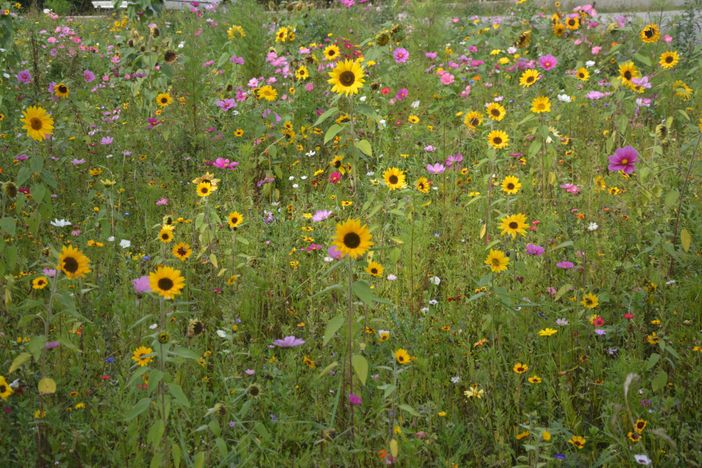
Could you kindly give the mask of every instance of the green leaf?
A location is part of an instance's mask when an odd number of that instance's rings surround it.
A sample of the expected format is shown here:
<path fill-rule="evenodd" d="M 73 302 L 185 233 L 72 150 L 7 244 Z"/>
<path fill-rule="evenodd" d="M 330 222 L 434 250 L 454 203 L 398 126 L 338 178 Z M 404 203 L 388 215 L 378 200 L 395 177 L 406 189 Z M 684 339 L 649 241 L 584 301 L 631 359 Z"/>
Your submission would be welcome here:
<path fill-rule="evenodd" d="M 656 353 L 654 353 L 650 355 L 645 364 L 645 367 L 646 371 L 650 371 L 659 361 L 661 357 L 661 355 Z"/>
<path fill-rule="evenodd" d="M 333 124 L 326 132 L 324 138 L 324 144 L 326 144 L 332 139 L 342 130 L 343 130 L 343 127 L 337 124 Z"/>
<path fill-rule="evenodd" d="M 414 416 L 419 417 L 420 415 L 415 409 L 410 406 L 406 404 L 400 404 L 398 407 L 403 410 L 409 413 Z"/>
<path fill-rule="evenodd" d="M 670 208 L 674 207 L 677 203 L 680 195 L 677 189 L 673 189 L 666 195 L 664 200 L 664 204 L 666 208 Z"/>
<path fill-rule="evenodd" d="M 0 219 L 0 227 L 4 232 L 10 236 L 14 237 L 16 233 L 16 219 L 12 217 L 5 217 Z"/>
<path fill-rule="evenodd" d="M 353 368 L 357 376 L 361 383 L 365 386 L 368 374 L 369 367 L 368 362 L 364 356 L 357 354 L 353 354 L 351 359 Z"/>
<path fill-rule="evenodd" d="M 666 372 L 662 370 L 659 370 L 654 377 L 651 383 L 652 389 L 655 392 L 657 392 L 665 387 L 668 381 L 668 377 Z"/>
<path fill-rule="evenodd" d="M 199 452 L 195 455 L 194 460 L 194 468 L 204 468 L 205 464 L 205 453 L 203 452 Z"/>
<path fill-rule="evenodd" d="M 357 280 L 352 285 L 352 291 L 356 297 L 357 297 L 367 305 L 371 306 L 375 303 L 381 303 L 389 305 L 393 304 L 389 301 L 378 297 L 373 294 L 369 284 L 363 280 Z"/>
<path fill-rule="evenodd" d="M 360 151 L 368 156 L 372 156 L 372 149 L 371 145 L 367 140 L 363 139 L 355 143 L 355 145 Z"/>
<path fill-rule="evenodd" d="M 34 358 L 35 361 L 39 361 L 40 356 L 46 342 L 46 338 L 43 334 L 32 338 L 28 344 L 27 348 Z"/>
<path fill-rule="evenodd" d="M 325 121 L 330 117 L 339 111 L 337 107 L 332 107 L 326 111 L 321 115 L 319 117 L 312 126 L 317 126 L 324 122 Z"/>
<path fill-rule="evenodd" d="M 385 384 L 378 387 L 379 389 L 383 390 L 383 399 L 385 399 L 389 397 L 396 389 L 396 385 L 392 384 Z"/>
<path fill-rule="evenodd" d="M 567 247 L 573 246 L 573 241 L 570 241 L 570 240 L 561 243 L 552 249 L 552 250 L 556 250 Z"/>
<path fill-rule="evenodd" d="M 570 284 L 565 284 L 558 290 L 554 298 L 557 301 L 565 294 L 572 289 L 572 285 Z"/>
<path fill-rule="evenodd" d="M 635 55 L 634 53 L 634 58 L 649 67 L 653 66 L 652 65 L 650 58 L 638 53 L 636 53 Z"/>
<path fill-rule="evenodd" d="M 176 403 L 187 408 L 191 407 L 188 399 L 184 393 L 180 385 L 172 383 L 168 384 L 168 390 L 170 394 L 174 397 Z"/>
<path fill-rule="evenodd" d="M 9 369 L 8 374 L 12 374 L 16 370 L 30 360 L 32 356 L 30 353 L 22 352 L 14 359 Z"/>
<path fill-rule="evenodd" d="M 333 369 L 338 366 L 338 361 L 335 361 L 325 367 L 318 375 L 317 377 L 320 378 L 327 374 L 328 373 Z"/>
<path fill-rule="evenodd" d="M 343 313 L 338 315 L 332 319 L 327 323 L 323 337 L 323 345 L 326 345 L 333 337 L 341 327 L 344 322 L 345 315 Z"/>
<path fill-rule="evenodd" d="M 151 402 L 151 399 L 147 397 L 142 399 L 134 405 L 131 410 L 127 413 L 125 417 L 125 421 L 129 421 L 135 418 L 147 410 Z"/>
<path fill-rule="evenodd" d="M 168 353 L 171 355 L 176 356 L 188 359 L 198 360 L 201 355 L 189 349 L 182 347 L 176 347 Z"/>
<path fill-rule="evenodd" d="M 147 440 L 154 448 L 158 445 L 161 440 L 165 430 L 165 426 L 162 419 L 157 419 L 154 423 L 149 430 L 147 436 Z"/>
<path fill-rule="evenodd" d="M 689 251 L 691 244 L 692 240 L 692 236 L 691 235 L 687 229 L 683 228 L 681 231 L 680 235 L 681 245 L 683 249 L 686 253 Z"/>

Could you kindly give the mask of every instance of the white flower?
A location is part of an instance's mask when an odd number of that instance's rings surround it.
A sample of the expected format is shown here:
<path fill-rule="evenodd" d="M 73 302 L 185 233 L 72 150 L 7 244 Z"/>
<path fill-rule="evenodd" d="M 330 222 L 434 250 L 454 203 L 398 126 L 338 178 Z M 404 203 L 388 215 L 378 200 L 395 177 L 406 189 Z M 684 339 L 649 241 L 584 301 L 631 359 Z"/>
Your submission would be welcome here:
<path fill-rule="evenodd" d="M 310 151 L 306 153 L 307 158 L 308 157 L 312 157 L 316 155 L 316 151 L 312 150 L 310 150 Z"/>
<path fill-rule="evenodd" d="M 180 49 L 184 48 L 185 44 L 185 41 L 181 41 L 178 45 L 177 47 Z"/>
<path fill-rule="evenodd" d="M 420 100 L 416 100 L 412 102 L 411 105 L 412 108 L 415 109 L 419 108 L 420 104 Z"/>
<path fill-rule="evenodd" d="M 126 249 L 130 247 L 131 247 L 131 241 L 124 239 L 122 239 L 119 244 L 121 248 Z"/>
<path fill-rule="evenodd" d="M 652 462 L 650 458 L 645 454 L 635 454 L 634 457 L 636 462 L 641 465 L 650 465 Z"/>
<path fill-rule="evenodd" d="M 59 219 L 57 218 L 50 222 L 51 225 L 55 227 L 63 227 L 70 226 L 73 224 L 69 221 L 64 219 Z"/>
<path fill-rule="evenodd" d="M 327 263 L 333 262 L 334 260 L 334 258 L 327 256 L 324 259 L 324 261 Z"/>
<path fill-rule="evenodd" d="M 302 180 L 305 180 L 309 177 L 305 175 L 304 175 L 300 177 Z"/>
<path fill-rule="evenodd" d="M 515 47 L 509 47 L 507 50 L 508 54 L 510 54 L 511 55 L 516 53 L 518 49 Z"/>
<path fill-rule="evenodd" d="M 590 231 L 594 231 L 598 229 L 598 224 L 594 222 L 590 222 L 587 228 Z"/>
<path fill-rule="evenodd" d="M 115 241 L 115 237 L 113 236 L 111 236 L 106 239 L 110 242 L 114 242 Z"/>
<path fill-rule="evenodd" d="M 366 96 L 361 96 L 359 99 L 360 102 L 365 102 L 367 98 Z"/>
<path fill-rule="evenodd" d="M 153 323 L 153 324 L 149 326 L 149 329 L 154 330 L 158 328 L 158 324 L 157 323 Z"/>
<path fill-rule="evenodd" d="M 289 176 L 289 180 L 291 181 L 295 179 L 295 176 L 291 176 L 293 175 Z"/>
<path fill-rule="evenodd" d="M 458 384 L 460 381 L 461 380 L 460 376 L 455 376 L 451 377 L 451 382 L 454 384 Z"/>
<path fill-rule="evenodd" d="M 225 331 L 220 329 L 216 331 L 216 334 L 221 338 L 227 338 L 227 335 Z"/>
<path fill-rule="evenodd" d="M 390 274 L 387 276 L 387 280 L 392 281 L 393 281 L 397 280 L 397 276 L 393 274 Z"/>
<path fill-rule="evenodd" d="M 553 140 L 549 135 L 546 140 L 547 145 L 548 144 L 550 144 L 554 141 Z"/>
<path fill-rule="evenodd" d="M 433 306 L 433 305 L 437 305 L 438 303 L 439 302 L 435 299 L 430 299 L 428 303 Z"/>
<path fill-rule="evenodd" d="M 569 103 L 572 101 L 571 97 L 567 94 L 559 94 L 557 97 L 559 101 Z"/>
<path fill-rule="evenodd" d="M 386 127 L 386 121 L 385 119 L 381 119 L 378 123 L 379 128 L 381 128 L 382 129 Z"/>
<path fill-rule="evenodd" d="M 291 186 L 295 189 L 298 189 L 299 188 L 299 184 L 296 183 Z"/>
<path fill-rule="evenodd" d="M 437 286 L 441 283 L 441 279 L 437 276 L 433 276 L 429 278 L 430 283 Z"/>
<path fill-rule="evenodd" d="M 585 62 L 586 67 L 589 67 L 587 68 L 594 66 L 596 62 L 592 60 L 589 60 Z"/>

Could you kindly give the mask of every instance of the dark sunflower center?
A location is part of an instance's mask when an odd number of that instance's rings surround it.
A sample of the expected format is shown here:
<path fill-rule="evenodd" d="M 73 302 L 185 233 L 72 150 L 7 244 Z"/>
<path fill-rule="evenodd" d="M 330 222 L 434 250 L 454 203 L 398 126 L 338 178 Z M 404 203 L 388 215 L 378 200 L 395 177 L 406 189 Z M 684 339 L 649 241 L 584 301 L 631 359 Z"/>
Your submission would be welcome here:
<path fill-rule="evenodd" d="M 514 221 L 509 223 L 509 228 L 512 229 L 517 229 L 518 227 L 518 223 Z"/>
<path fill-rule="evenodd" d="M 372 268 L 371 271 L 372 274 L 377 274 L 378 272 L 377 268 Z"/>
<path fill-rule="evenodd" d="M 497 108 L 491 110 L 491 114 L 494 116 L 499 116 L 500 114 L 500 113 L 499 109 L 495 109 Z"/>
<path fill-rule="evenodd" d="M 356 80 L 355 74 L 351 71 L 346 71 L 342 72 L 339 77 L 339 80 L 342 85 L 347 86 L 351 86 Z"/>
<path fill-rule="evenodd" d="M 493 258 L 492 261 L 493 266 L 497 266 L 496 267 L 500 265 L 500 259 L 498 258 Z"/>
<path fill-rule="evenodd" d="M 259 395 L 260 393 L 260 389 L 256 386 L 251 386 L 249 390 L 249 394 L 254 397 Z"/>
<path fill-rule="evenodd" d="M 494 144 L 498 145 L 502 143 L 502 138 L 498 136 L 495 136 L 493 140 Z"/>
<path fill-rule="evenodd" d="M 162 239 L 166 240 L 170 238 L 170 235 L 167 233 L 165 233 L 161 235 Z"/>
<path fill-rule="evenodd" d="M 672 63 L 673 61 L 673 56 L 669 55 L 670 56 L 666 56 L 665 61 L 668 63 Z"/>
<path fill-rule="evenodd" d="M 526 82 L 529 83 L 533 82 L 534 81 L 534 77 L 533 76 L 529 76 L 526 78 Z"/>
<path fill-rule="evenodd" d="M 390 175 L 388 179 L 390 183 L 394 185 L 398 183 L 398 177 L 395 175 Z"/>
<path fill-rule="evenodd" d="M 644 30 L 644 35 L 648 38 L 649 38 L 653 37 L 654 33 L 654 32 L 651 28 Z"/>
<path fill-rule="evenodd" d="M 164 104 L 165 104 L 169 101 L 168 100 L 166 97 L 162 97 L 161 99 L 161 103 Z"/>
<path fill-rule="evenodd" d="M 209 192 L 209 189 L 206 187 L 202 187 L 200 191 L 201 191 L 201 193 L 205 194 Z"/>
<path fill-rule="evenodd" d="M 350 233 L 345 234 L 343 240 L 344 245 L 348 248 L 353 249 L 357 248 L 361 243 L 361 239 L 359 235 L 357 233 L 353 232 L 348 232 Z"/>
<path fill-rule="evenodd" d="M 163 290 L 164 291 L 168 291 L 172 289 L 174 285 L 174 282 L 169 278 L 163 278 L 159 279 L 157 284 L 158 284 L 159 289 Z"/>
<path fill-rule="evenodd" d="M 238 222 L 238 218 L 236 217 L 232 217 L 231 219 L 231 223 L 233 224 L 237 224 Z"/>
<path fill-rule="evenodd" d="M 30 125 L 33 130 L 41 130 L 43 126 L 42 121 L 41 119 L 34 117 L 30 119 Z"/>
<path fill-rule="evenodd" d="M 187 254 L 187 250 L 186 249 L 181 247 L 181 248 L 177 249 L 179 250 L 177 251 L 180 256 L 185 256 Z"/>
<path fill-rule="evenodd" d="M 473 126 L 475 126 L 479 125 L 479 120 L 477 118 L 473 118 L 470 120 L 470 124 Z"/>
<path fill-rule="evenodd" d="M 627 70 L 628 71 L 625 71 L 623 75 L 626 80 L 631 80 L 632 76 L 632 72 Z"/>
<path fill-rule="evenodd" d="M 335 53 L 335 50 L 332 49 L 328 51 L 328 56 L 330 56 L 330 57 L 335 55 L 336 51 Z"/>
<path fill-rule="evenodd" d="M 507 189 L 509 190 L 513 190 L 514 188 L 514 184 L 512 183 L 508 183 L 507 185 Z"/>
<path fill-rule="evenodd" d="M 404 362 L 405 359 L 404 356 L 400 355 L 398 358 L 398 359 L 400 362 Z"/>
<path fill-rule="evenodd" d="M 68 90 L 66 86 L 64 85 L 59 85 L 58 89 L 61 94 L 64 94 L 68 92 Z"/>
<path fill-rule="evenodd" d="M 4 394 L 6 392 L 7 388 L 5 385 L 0 385 L 0 394 Z"/>
<path fill-rule="evenodd" d="M 74 273 L 78 270 L 79 266 L 77 259 L 73 257 L 66 257 L 63 261 L 63 268 L 66 272 L 70 273 Z"/>

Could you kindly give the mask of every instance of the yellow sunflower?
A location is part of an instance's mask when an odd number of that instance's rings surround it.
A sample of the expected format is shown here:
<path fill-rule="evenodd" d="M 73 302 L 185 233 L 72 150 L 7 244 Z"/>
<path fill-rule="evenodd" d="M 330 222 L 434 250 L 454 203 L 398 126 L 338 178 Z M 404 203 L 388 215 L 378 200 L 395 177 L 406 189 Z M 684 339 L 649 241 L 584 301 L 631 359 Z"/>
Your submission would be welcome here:
<path fill-rule="evenodd" d="M 465 116 L 463 122 L 466 127 L 471 130 L 474 130 L 483 123 L 483 117 L 481 113 L 474 111 L 468 111 Z"/>
<path fill-rule="evenodd" d="M 243 215 L 240 213 L 236 211 L 229 213 L 228 218 L 227 216 L 228 225 L 231 229 L 235 229 L 243 223 L 244 219 Z"/>
<path fill-rule="evenodd" d="M 632 61 L 628 61 L 619 65 L 619 77 L 623 84 L 627 84 L 631 83 L 631 80 L 640 76 L 640 72 L 638 70 L 636 66 Z"/>
<path fill-rule="evenodd" d="M 32 288 L 36 290 L 40 290 L 45 288 L 48 284 L 48 280 L 46 276 L 41 276 L 34 278 L 32 281 Z"/>
<path fill-rule="evenodd" d="M 59 256 L 57 268 L 65 274 L 67 278 L 72 279 L 81 278 L 91 271 L 89 258 L 83 254 L 80 250 L 72 246 L 63 246 Z"/>
<path fill-rule="evenodd" d="M 509 262 L 509 258 L 505 255 L 503 251 L 499 250 L 495 250 L 491 249 L 487 257 L 484 262 L 486 265 L 490 266 L 492 272 L 498 273 L 507 270 Z"/>
<path fill-rule="evenodd" d="M 334 44 L 333 44 L 331 45 L 330 45 L 325 48 L 323 53 L 325 60 L 330 61 L 337 60 L 340 54 L 340 51 L 338 46 Z"/>
<path fill-rule="evenodd" d="M 172 254 L 181 261 L 187 260 L 192 254 L 192 250 L 188 243 L 180 242 L 174 246 L 172 250 Z"/>
<path fill-rule="evenodd" d="M 425 194 L 429 193 L 431 185 L 430 181 L 425 177 L 420 177 L 415 183 L 415 188 L 420 192 L 424 194 Z"/>
<path fill-rule="evenodd" d="M 330 77 L 328 83 L 333 85 L 332 90 L 334 93 L 348 95 L 357 94 L 359 90 L 363 87 L 365 73 L 359 61 L 346 60 L 338 62 L 333 70 L 329 74 Z"/>
<path fill-rule="evenodd" d="M 308 79 L 310 75 L 307 67 L 303 65 L 299 66 L 295 72 L 295 76 L 298 81 L 302 81 Z"/>
<path fill-rule="evenodd" d="M 256 97 L 260 100 L 265 100 L 271 102 L 276 99 L 278 94 L 276 89 L 269 85 L 264 85 L 256 90 Z"/>
<path fill-rule="evenodd" d="M 551 111 L 551 103 L 549 98 L 545 96 L 540 96 L 533 99 L 531 108 L 531 112 L 536 113 L 547 113 Z"/>
<path fill-rule="evenodd" d="M 393 355 L 398 364 L 405 365 L 410 363 L 412 359 L 410 355 L 405 349 L 401 348 L 394 351 Z"/>
<path fill-rule="evenodd" d="M 507 147 L 509 143 L 509 137 L 507 133 L 503 131 L 499 130 L 492 130 L 488 135 L 487 139 L 490 146 L 496 149 L 502 149 Z"/>
<path fill-rule="evenodd" d="M 387 187 L 391 190 L 401 189 L 406 187 L 406 178 L 404 172 L 398 168 L 394 167 L 389 167 L 383 174 L 384 180 Z"/>
<path fill-rule="evenodd" d="M 372 276 L 377 277 L 382 277 L 384 270 L 384 266 L 379 263 L 372 261 L 370 261 L 367 266 L 365 271 Z"/>
<path fill-rule="evenodd" d="M 652 43 L 656 43 L 660 38 L 660 27 L 656 24 L 652 23 L 645 26 L 640 32 L 640 37 L 641 41 L 648 44 Z"/>
<path fill-rule="evenodd" d="M 146 366 L 154 360 L 153 353 L 153 349 L 149 347 L 141 346 L 134 350 L 131 358 L 138 366 L 142 367 Z"/>
<path fill-rule="evenodd" d="M 179 270 L 166 266 L 159 266 L 155 271 L 149 274 L 149 283 L 152 291 L 166 299 L 173 299 L 176 295 L 180 294 L 185 285 L 185 281 Z"/>
<path fill-rule="evenodd" d="M 0 398 L 2 398 L 2 400 L 6 400 L 13 394 L 13 390 L 9 384 L 6 380 L 5 377 L 0 375 Z"/>
<path fill-rule="evenodd" d="M 530 87 L 539 80 L 540 76 L 539 72 L 534 69 L 528 69 L 523 72 L 520 77 L 519 84 L 523 87 Z"/>
<path fill-rule="evenodd" d="M 661 54 L 659 59 L 659 63 L 662 68 L 667 69 L 672 69 L 678 64 L 679 60 L 679 54 L 675 51 L 666 51 Z"/>
<path fill-rule="evenodd" d="M 685 101 L 689 100 L 692 97 L 693 91 L 687 84 L 680 80 L 676 80 L 673 84 L 673 89 L 675 96 Z"/>
<path fill-rule="evenodd" d="M 527 235 L 525 228 L 528 227 L 526 215 L 520 213 L 518 214 L 506 216 L 501 219 L 500 228 L 502 235 L 510 235 L 514 239 L 518 233 L 523 236 Z"/>
<path fill-rule="evenodd" d="M 517 177 L 513 176 L 506 176 L 503 180 L 501 184 L 502 191 L 507 194 L 512 195 L 516 194 L 521 190 L 522 185 Z"/>
<path fill-rule="evenodd" d="M 589 293 L 584 295 L 582 300 L 581 303 L 585 308 L 592 309 L 597 308 L 599 304 L 599 301 L 597 296 L 591 293 Z"/>
<path fill-rule="evenodd" d="M 206 197 L 210 196 L 213 192 L 217 190 L 217 186 L 212 184 L 213 183 L 203 181 L 198 184 L 196 189 L 198 197 Z"/>
<path fill-rule="evenodd" d="M 577 16 L 571 16 L 566 19 L 565 23 L 565 27 L 570 30 L 577 30 L 580 26 L 580 18 Z"/>
<path fill-rule="evenodd" d="M 506 110 L 500 103 L 492 102 L 486 106 L 486 112 L 489 118 L 494 121 L 502 121 L 506 115 Z"/>
<path fill-rule="evenodd" d="M 29 106 L 23 113 L 24 118 L 21 120 L 24 124 L 24 128 L 27 132 L 28 136 L 37 141 L 41 141 L 45 140 L 47 136 L 53 133 L 54 126 L 54 121 L 53 119 L 44 108 L 37 106 Z"/>
<path fill-rule="evenodd" d="M 156 102 L 158 106 L 164 108 L 170 105 L 173 101 L 173 99 L 169 93 L 159 93 L 156 98 Z"/>
<path fill-rule="evenodd" d="M 63 83 L 59 83 L 54 86 L 54 93 L 57 97 L 62 98 L 66 98 L 70 95 L 70 91 L 67 85 Z"/>
<path fill-rule="evenodd" d="M 584 81 L 588 81 L 590 76 L 590 74 L 588 70 L 584 67 L 579 67 L 576 72 L 576 76 L 579 80 Z"/>
<path fill-rule="evenodd" d="M 366 253 L 373 244 L 371 233 L 366 225 L 361 225 L 360 221 L 355 219 L 349 219 L 341 224 L 337 224 L 336 229 L 336 236 L 333 243 L 343 255 L 349 255 L 351 258 L 356 259 Z"/>

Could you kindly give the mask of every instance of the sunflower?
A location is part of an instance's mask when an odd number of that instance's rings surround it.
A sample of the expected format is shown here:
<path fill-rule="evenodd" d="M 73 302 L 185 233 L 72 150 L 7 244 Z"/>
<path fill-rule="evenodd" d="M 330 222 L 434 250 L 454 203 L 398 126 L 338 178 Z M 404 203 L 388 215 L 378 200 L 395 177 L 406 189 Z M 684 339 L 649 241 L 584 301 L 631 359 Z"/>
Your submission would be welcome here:
<path fill-rule="evenodd" d="M 37 141 L 41 141 L 45 140 L 47 136 L 53 133 L 54 120 L 53 119 L 44 108 L 37 106 L 29 106 L 23 113 L 24 118 L 21 120 L 24 124 L 24 128 L 27 132 L 28 136 Z"/>
<path fill-rule="evenodd" d="M 502 121 L 506 115 L 506 110 L 500 103 L 492 102 L 486 106 L 486 112 L 489 118 L 494 121 Z"/>
<path fill-rule="evenodd" d="M 169 93 L 159 93 L 156 98 L 156 102 L 158 106 L 164 108 L 170 105 L 173 101 L 173 99 Z"/>
<path fill-rule="evenodd" d="M 689 100 L 692 97 L 693 91 L 687 84 L 680 80 L 676 80 L 673 84 L 673 89 L 675 96 L 685 101 Z"/>
<path fill-rule="evenodd" d="M 205 328 L 204 324 L 201 320 L 197 319 L 191 319 L 188 324 L 186 333 L 187 337 L 191 338 L 199 335 L 203 332 Z"/>
<path fill-rule="evenodd" d="M 524 236 L 527 234 L 525 228 L 528 227 L 526 215 L 519 213 L 520 214 L 510 215 L 502 218 L 500 225 L 501 235 L 511 235 L 514 240 L 517 234 Z"/>
<path fill-rule="evenodd" d="M 185 285 L 185 281 L 179 270 L 166 266 L 159 266 L 155 271 L 149 274 L 149 282 L 151 290 L 155 292 L 166 299 L 173 299 L 176 295 L 180 294 Z"/>
<path fill-rule="evenodd" d="M 172 242 L 172 241 L 174 237 L 173 231 L 174 233 L 174 227 L 171 225 L 163 225 L 161 229 L 160 228 L 159 236 L 158 236 L 160 241 L 165 244 Z"/>
<path fill-rule="evenodd" d="M 48 284 L 48 280 L 46 276 L 41 276 L 34 278 L 32 281 L 32 288 L 38 290 L 44 289 Z"/>
<path fill-rule="evenodd" d="M 171 50 L 167 50 L 164 54 L 164 61 L 169 64 L 170 64 L 174 63 L 177 59 L 177 54 L 175 51 Z"/>
<path fill-rule="evenodd" d="M 515 46 L 519 48 L 526 48 L 530 45 L 532 34 L 531 30 L 529 30 L 521 33 L 516 42 L 515 41 Z"/>
<path fill-rule="evenodd" d="M 89 258 L 80 251 L 72 246 L 63 246 L 59 256 L 57 268 L 63 272 L 70 279 L 81 278 L 91 271 Z"/>
<path fill-rule="evenodd" d="M 144 346 L 140 346 L 133 351 L 131 359 L 140 367 L 145 367 L 154 360 L 153 353 L 153 349 L 149 347 Z"/>
<path fill-rule="evenodd" d="M 507 147 L 509 143 L 509 138 L 507 133 L 503 131 L 499 130 L 494 130 L 489 133 L 487 138 L 489 145 L 495 149 L 502 149 Z"/>
<path fill-rule="evenodd" d="M 276 42 L 285 42 L 288 40 L 289 30 L 287 27 L 280 27 L 276 33 L 275 43 Z"/>
<path fill-rule="evenodd" d="M 333 85 L 332 91 L 338 94 L 344 94 L 348 96 L 352 94 L 357 94 L 359 89 L 363 87 L 364 79 L 364 71 L 359 61 L 354 61 L 347 60 L 337 63 L 333 71 L 329 73 L 329 77 L 328 83 Z"/>
<path fill-rule="evenodd" d="M 11 387 L 6 380 L 5 377 L 0 375 L 0 396 L 3 400 L 7 400 L 13 393 L 13 391 Z"/>
<path fill-rule="evenodd" d="M 420 192 L 424 194 L 430 193 L 429 192 L 431 185 L 430 181 L 425 177 L 420 177 L 415 183 L 415 188 Z"/>
<path fill-rule="evenodd" d="M 584 295 L 582 300 L 581 303 L 585 308 L 592 309 L 597 308 L 599 304 L 599 301 L 597 296 L 591 293 L 589 293 Z"/>
<path fill-rule="evenodd" d="M 340 170 L 342 174 L 344 173 L 343 168 L 344 170 L 343 161 L 344 157 L 341 155 L 336 155 L 331 161 L 330 159 L 329 165 L 334 168 Z"/>
<path fill-rule="evenodd" d="M 553 25 L 552 29 L 554 34 L 559 37 L 562 36 L 565 31 L 565 27 L 563 23 L 559 22 L 555 22 Z"/>
<path fill-rule="evenodd" d="M 639 35 L 642 42 L 650 44 L 651 43 L 655 43 L 659 40 L 660 36 L 660 29 L 657 24 L 652 23 L 647 25 L 641 30 Z"/>
<path fill-rule="evenodd" d="M 584 447 L 586 443 L 586 439 L 585 438 L 581 436 L 577 436 L 573 435 L 569 440 L 568 442 L 577 448 L 580 449 L 584 448 Z"/>
<path fill-rule="evenodd" d="M 667 69 L 672 69 L 678 64 L 679 60 L 679 54 L 675 51 L 666 51 L 661 54 L 659 59 L 659 63 L 662 68 Z"/>
<path fill-rule="evenodd" d="M 528 87 L 532 86 L 535 82 L 539 80 L 540 76 L 539 72 L 534 69 L 528 69 L 523 72 L 520 77 L 519 84 L 523 87 Z"/>
<path fill-rule="evenodd" d="M 481 113 L 474 111 L 468 111 L 465 116 L 463 122 L 466 127 L 471 130 L 474 130 L 483 123 L 483 117 Z"/>
<path fill-rule="evenodd" d="M 640 72 L 638 70 L 636 66 L 632 61 L 628 61 L 619 65 L 619 77 L 623 84 L 627 84 L 631 83 L 631 80 L 640 76 Z"/>
<path fill-rule="evenodd" d="M 416 124 L 420 122 L 420 118 L 416 115 L 412 114 L 408 116 L 408 122 L 411 124 Z"/>
<path fill-rule="evenodd" d="M 550 112 L 551 108 L 550 98 L 544 96 L 540 96 L 533 99 L 531 108 L 531 112 L 536 113 L 546 113 Z"/>
<path fill-rule="evenodd" d="M 384 179 L 385 183 L 391 191 L 392 190 L 401 189 L 406 187 L 406 178 L 404 172 L 398 168 L 390 167 L 383 174 Z"/>
<path fill-rule="evenodd" d="M 512 195 L 517 194 L 520 190 L 522 186 L 518 178 L 514 176 L 506 176 L 503 180 L 501 186 L 503 192 L 507 194 Z"/>
<path fill-rule="evenodd" d="M 394 351 L 393 355 L 398 364 L 405 365 L 411 362 L 412 358 L 408 352 L 405 349 L 401 348 Z"/>
<path fill-rule="evenodd" d="M 302 81 L 308 79 L 310 75 L 307 67 L 303 65 L 300 65 L 295 72 L 295 76 L 298 81 Z"/>
<path fill-rule="evenodd" d="M 340 55 L 340 51 L 338 46 L 334 44 L 328 46 L 324 49 L 323 53 L 325 60 L 330 61 L 336 60 L 339 56 Z"/>
<path fill-rule="evenodd" d="M 373 261 L 369 261 L 365 271 L 372 276 L 376 277 L 380 277 L 383 275 L 384 269 L 383 265 L 379 263 Z"/>
<path fill-rule="evenodd" d="M 493 250 L 491 249 L 484 263 L 490 267 L 492 272 L 498 273 L 507 270 L 509 262 L 509 258 L 502 251 L 498 250 Z"/>
<path fill-rule="evenodd" d="M 519 362 L 518 362 L 514 364 L 513 369 L 512 367 L 513 371 L 514 372 L 518 374 L 522 374 L 527 372 L 529 368 L 528 364 Z"/>
<path fill-rule="evenodd" d="M 580 25 L 580 20 L 578 16 L 571 16 L 566 19 L 565 23 L 565 27 L 570 30 L 575 30 L 579 29 Z"/>
<path fill-rule="evenodd" d="M 227 218 L 228 222 L 228 226 L 232 229 L 235 229 L 243 223 L 244 218 L 242 214 L 236 211 L 229 213 L 228 217 Z"/>
<path fill-rule="evenodd" d="M 57 97 L 62 98 L 66 98 L 70 95 L 70 91 L 67 85 L 63 83 L 59 83 L 54 86 L 54 93 Z"/>
<path fill-rule="evenodd" d="M 198 183 L 197 188 L 197 195 L 200 197 L 206 197 L 210 196 L 213 192 L 217 190 L 217 186 L 212 184 L 213 183 L 203 181 L 203 182 Z"/>
<path fill-rule="evenodd" d="M 180 260 L 183 261 L 187 260 L 192 254 L 192 250 L 188 243 L 180 242 L 173 247 L 172 252 L 173 255 Z"/>
<path fill-rule="evenodd" d="M 577 79 L 578 79 L 582 81 L 588 81 L 590 76 L 590 74 L 588 70 L 584 67 L 581 67 L 577 69 L 576 74 Z"/>
<path fill-rule="evenodd" d="M 265 100 L 271 102 L 276 99 L 278 94 L 276 90 L 272 86 L 268 85 L 264 85 L 256 90 L 255 94 L 256 94 L 257 99 L 261 100 Z"/>
<path fill-rule="evenodd" d="M 349 219 L 341 224 L 337 224 L 336 229 L 336 236 L 333 243 L 338 248 L 342 255 L 349 255 L 351 258 L 356 259 L 366 253 L 373 244 L 371 233 L 366 225 L 361 225 L 360 221 L 355 219 Z"/>
<path fill-rule="evenodd" d="M 239 128 L 233 132 L 233 133 L 235 137 L 239 138 L 243 136 L 245 132 L 244 131 L 243 129 Z"/>

